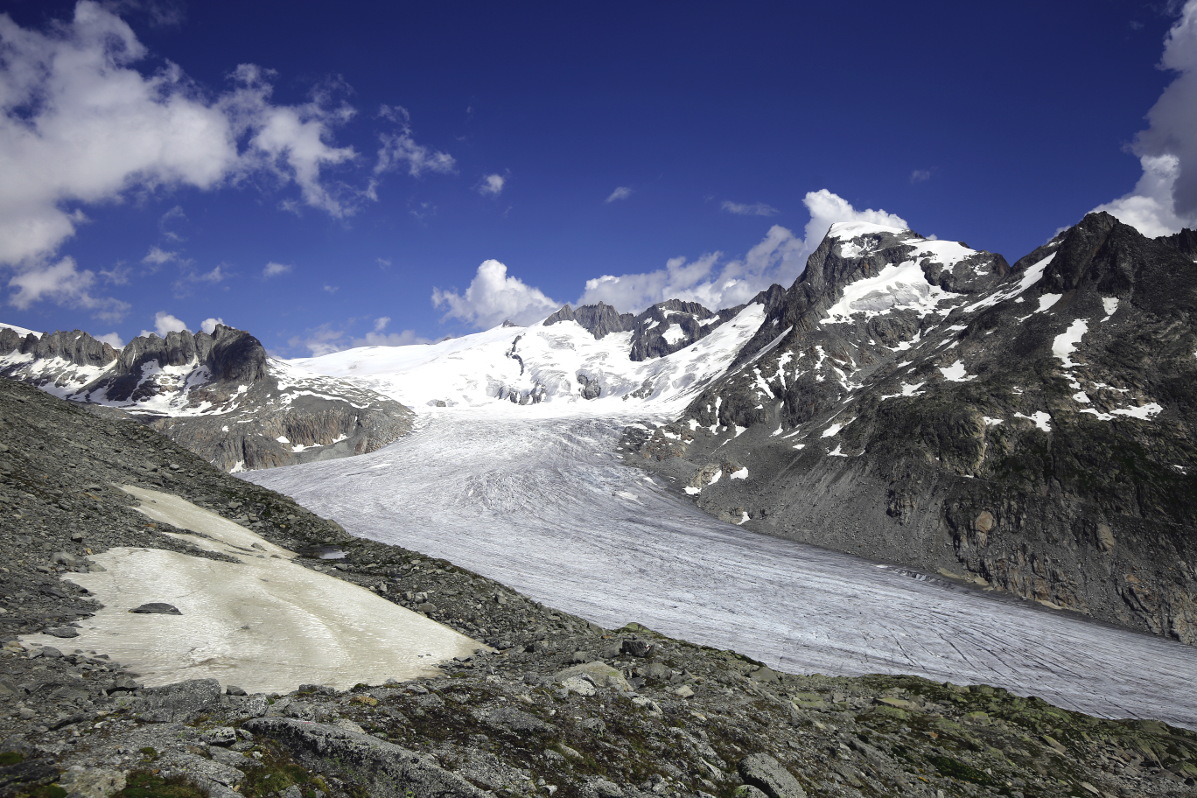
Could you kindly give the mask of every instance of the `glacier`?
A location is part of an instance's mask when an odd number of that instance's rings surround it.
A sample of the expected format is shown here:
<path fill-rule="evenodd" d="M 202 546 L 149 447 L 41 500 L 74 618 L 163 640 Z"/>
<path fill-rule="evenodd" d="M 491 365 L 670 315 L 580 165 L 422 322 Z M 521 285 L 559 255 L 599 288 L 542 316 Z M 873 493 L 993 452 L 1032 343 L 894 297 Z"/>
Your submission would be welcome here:
<path fill-rule="evenodd" d="M 1197 649 L 902 569 L 743 530 L 710 517 L 680 498 L 674 487 L 623 463 L 616 446 L 627 416 L 564 411 L 564 404 L 520 407 L 492 400 L 489 406 L 426 411 L 410 437 L 360 457 L 251 472 L 242 477 L 291 496 L 355 534 L 440 557 L 511 586 L 544 603 L 613 628 L 634 621 L 671 636 L 743 653 L 784 672 L 837 674 L 910 673 L 938 681 L 990 684 L 1098 716 L 1153 718 L 1197 729 Z"/>

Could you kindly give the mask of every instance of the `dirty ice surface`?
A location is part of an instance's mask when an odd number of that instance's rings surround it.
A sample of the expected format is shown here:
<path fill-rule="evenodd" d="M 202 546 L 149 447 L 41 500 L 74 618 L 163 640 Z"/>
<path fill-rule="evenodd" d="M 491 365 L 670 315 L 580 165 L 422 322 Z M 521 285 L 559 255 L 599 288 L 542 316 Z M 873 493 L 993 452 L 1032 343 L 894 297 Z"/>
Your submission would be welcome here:
<path fill-rule="evenodd" d="M 437 674 L 436 665 L 457 656 L 469 656 L 482 644 L 359 587 L 292 562 L 294 553 L 269 543 L 251 531 L 173 495 L 135 487 L 124 488 L 141 502 L 140 510 L 150 518 L 200 534 L 172 534 L 201 548 L 232 556 L 238 563 L 223 562 L 160 549 L 114 548 L 90 559 L 106 570 L 68 574 L 67 578 L 91 591 L 105 605 L 93 616 L 83 620 L 71 646 L 106 654 L 135 671 L 146 686 L 158 686 L 188 679 L 211 678 L 255 692 L 288 692 L 307 682 L 347 689 L 358 683 L 380 684 L 391 678 L 402 680 Z M 130 609 L 155 601 L 174 605 L 182 615 L 129 613 Z M 61 641 L 38 634 L 25 640 L 60 646 Z"/>
<path fill-rule="evenodd" d="M 544 603 L 615 628 L 633 620 L 677 638 L 742 652 L 784 671 L 852 675 L 874 672 L 914 673 L 939 681 L 993 684 L 1077 710 L 1108 717 L 1150 717 L 1197 729 L 1197 649 L 1121 630 L 1021 602 L 910 575 L 857 558 L 757 534 L 711 518 L 632 467 L 623 466 L 614 451 L 622 423 L 604 419 L 489 417 L 477 411 L 451 410 L 424 417 L 418 431 L 383 450 L 352 458 L 253 472 L 244 477 L 290 495 L 354 533 L 441 557 L 514 587 Z"/>

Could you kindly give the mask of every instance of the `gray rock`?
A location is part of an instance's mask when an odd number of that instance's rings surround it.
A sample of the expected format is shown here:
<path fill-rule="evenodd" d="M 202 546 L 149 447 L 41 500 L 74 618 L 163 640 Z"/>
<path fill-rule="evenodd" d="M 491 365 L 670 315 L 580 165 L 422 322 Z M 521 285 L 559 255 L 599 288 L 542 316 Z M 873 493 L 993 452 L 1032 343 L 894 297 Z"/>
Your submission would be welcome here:
<path fill-rule="evenodd" d="M 58 786 L 65 790 L 68 798 L 107 798 L 126 787 L 126 778 L 122 772 L 100 768 L 88 768 L 73 766 L 65 771 L 58 779 Z"/>
<path fill-rule="evenodd" d="M 643 640 L 633 639 L 623 640 L 621 649 L 623 653 L 627 654 L 634 657 L 643 658 L 651 656 L 655 650 L 653 644 Z"/>
<path fill-rule="evenodd" d="M 210 745 L 223 746 L 229 746 L 233 744 L 237 741 L 237 734 L 236 729 L 230 726 L 222 726 L 207 731 L 202 734 L 201 739 Z"/>
<path fill-rule="evenodd" d="M 783 767 L 777 760 L 768 754 L 758 753 L 745 756 L 738 765 L 739 773 L 746 783 L 760 789 L 770 798 L 806 798 L 806 792 L 790 772 Z"/>
<path fill-rule="evenodd" d="M 45 634 L 55 637 L 67 639 L 71 638 L 78 637 L 79 633 L 76 628 L 69 626 L 57 626 L 44 629 Z M 43 655 L 48 655 L 43 648 Z"/>
<path fill-rule="evenodd" d="M 145 614 L 158 614 L 181 615 L 181 611 L 171 604 L 160 602 L 150 602 L 129 610 L 130 613 Z"/>
<path fill-rule="evenodd" d="M 600 660 L 573 666 L 555 673 L 552 678 L 553 681 L 564 686 L 565 682 L 577 678 L 582 678 L 592 683 L 595 687 L 612 689 L 622 692 L 630 692 L 632 688 L 620 671 Z"/>
<path fill-rule="evenodd" d="M 185 722 L 204 712 L 212 710 L 221 705 L 222 692 L 218 681 L 213 678 L 187 681 L 162 687 L 145 689 L 136 702 L 136 710 L 142 719 L 151 722 Z"/>

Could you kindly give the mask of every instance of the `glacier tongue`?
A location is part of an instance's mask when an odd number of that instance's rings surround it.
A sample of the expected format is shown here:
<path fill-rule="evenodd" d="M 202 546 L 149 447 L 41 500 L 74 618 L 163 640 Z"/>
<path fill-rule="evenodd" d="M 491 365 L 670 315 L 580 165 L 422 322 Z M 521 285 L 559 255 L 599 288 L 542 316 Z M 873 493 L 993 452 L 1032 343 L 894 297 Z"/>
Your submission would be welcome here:
<path fill-rule="evenodd" d="M 349 531 L 444 558 L 515 587 L 538 600 L 615 628 L 632 620 L 694 642 L 737 650 L 785 671 L 850 675 L 874 672 L 916 673 L 936 680 L 993 684 L 1097 715 L 1150 717 L 1197 729 L 1197 659 L 1189 647 L 947 584 L 845 555 L 739 530 L 677 500 L 662 484 L 621 463 L 613 451 L 621 424 L 608 418 L 499 418 L 486 411 L 446 410 L 425 418 L 422 428 L 399 443 L 360 457 L 256 472 L 246 478 L 285 493 L 343 524 Z"/>

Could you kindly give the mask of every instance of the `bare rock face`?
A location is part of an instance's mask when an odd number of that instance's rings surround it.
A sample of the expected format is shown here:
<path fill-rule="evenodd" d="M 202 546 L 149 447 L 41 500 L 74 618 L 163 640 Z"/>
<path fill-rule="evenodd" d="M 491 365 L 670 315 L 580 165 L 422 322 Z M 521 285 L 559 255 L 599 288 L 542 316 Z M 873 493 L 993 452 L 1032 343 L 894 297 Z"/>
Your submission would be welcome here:
<path fill-rule="evenodd" d="M 138 418 L 223 469 L 233 471 L 263 468 L 364 453 L 382 447 L 410 431 L 413 413 L 399 403 L 344 381 L 310 374 L 269 358 L 258 339 L 246 332 L 218 324 L 213 333 L 171 332 L 164 338 L 153 335 L 136 338 L 119 351 L 80 331 L 21 336 L 11 329 L 0 329 L 0 374 L 34 384 L 54 394 L 113 412 L 114 408 Z"/>
<path fill-rule="evenodd" d="M 720 517 L 742 508 L 749 528 L 978 582 L 1039 602 L 1197 644 L 1197 534 L 1190 511 L 1197 497 L 1197 238 L 1191 231 L 1152 241 L 1107 214 L 1094 214 L 1010 267 L 1001 257 L 887 228 L 855 225 L 832 230 L 729 372 L 695 400 L 679 420 L 650 434 L 630 431 L 625 442 L 641 465 L 673 475 L 683 484 L 714 458 L 733 458 L 747 469 L 747 478 L 705 484 L 695 496 L 699 506 Z"/>

